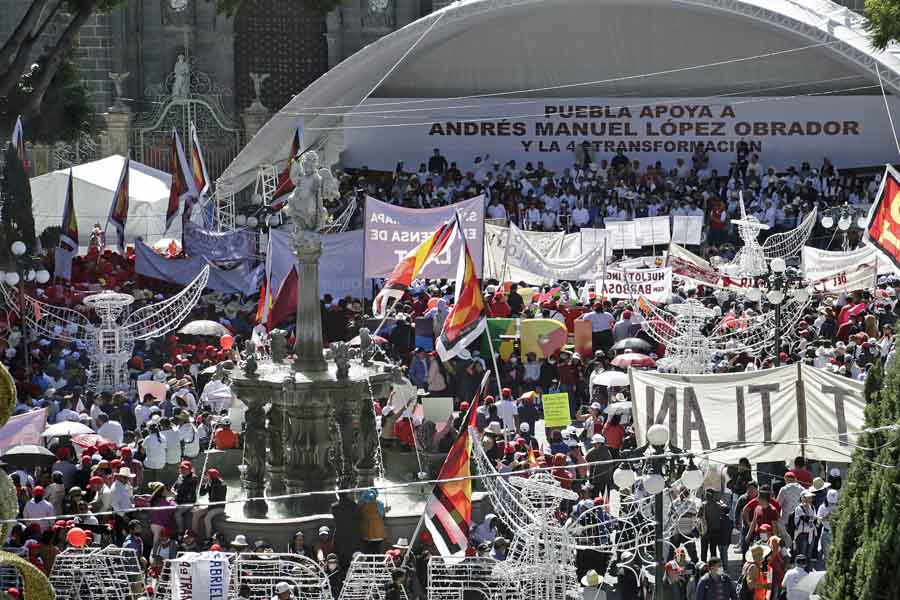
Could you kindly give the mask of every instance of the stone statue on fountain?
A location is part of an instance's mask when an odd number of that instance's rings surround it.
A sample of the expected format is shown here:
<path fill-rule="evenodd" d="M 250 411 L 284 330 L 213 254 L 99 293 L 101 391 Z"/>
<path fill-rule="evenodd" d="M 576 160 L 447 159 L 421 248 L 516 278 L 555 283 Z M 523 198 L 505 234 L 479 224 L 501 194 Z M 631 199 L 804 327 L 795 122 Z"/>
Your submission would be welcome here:
<path fill-rule="evenodd" d="M 327 224 L 329 216 L 323 204 L 327 200 L 333 200 L 339 197 L 338 185 L 329 168 L 320 168 L 318 156 L 315 151 L 308 151 L 294 161 L 291 169 L 290 176 L 295 188 L 288 198 L 286 208 L 293 222 L 294 232 L 294 245 L 298 252 L 303 248 L 309 251 L 320 251 L 321 247 L 320 230 Z"/>

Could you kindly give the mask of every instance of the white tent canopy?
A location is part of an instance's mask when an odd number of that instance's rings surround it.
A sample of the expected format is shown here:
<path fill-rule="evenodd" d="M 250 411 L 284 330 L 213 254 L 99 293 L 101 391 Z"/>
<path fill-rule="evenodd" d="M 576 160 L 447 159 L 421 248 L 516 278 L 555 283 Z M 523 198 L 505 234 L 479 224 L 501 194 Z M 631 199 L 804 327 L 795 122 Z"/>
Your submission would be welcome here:
<path fill-rule="evenodd" d="M 163 237 L 180 237 L 182 219 L 176 218 L 169 231 L 165 233 L 165 223 L 171 177 L 166 173 L 132 160 L 130 164 L 129 197 L 129 210 L 125 233 L 127 243 L 133 242 L 135 238 L 140 237 L 151 244 Z M 94 225 L 98 223 L 105 228 L 110 207 L 125 160 L 122 155 L 113 155 L 103 159 L 73 167 L 74 186 L 74 204 L 78 222 L 80 245 L 87 245 Z M 49 226 L 60 226 L 64 208 L 69 171 L 65 169 L 39 176 L 31 179 L 35 227 L 38 234 Z M 107 245 L 115 245 L 117 239 L 114 227 L 109 227 Z"/>

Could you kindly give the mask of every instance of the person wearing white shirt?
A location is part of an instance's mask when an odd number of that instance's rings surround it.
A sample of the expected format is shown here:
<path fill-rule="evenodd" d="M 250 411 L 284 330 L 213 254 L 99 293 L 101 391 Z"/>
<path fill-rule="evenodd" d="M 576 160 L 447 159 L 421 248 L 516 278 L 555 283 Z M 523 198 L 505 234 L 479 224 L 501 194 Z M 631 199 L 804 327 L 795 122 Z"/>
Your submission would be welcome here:
<path fill-rule="evenodd" d="M 154 400 L 154 396 L 148 393 L 144 395 L 141 403 L 137 405 L 134 409 L 136 424 L 138 429 L 142 428 L 145 424 L 149 422 L 151 418 L 151 408 L 150 403 Z"/>
<path fill-rule="evenodd" d="M 144 464 L 145 472 L 144 481 L 148 482 L 159 481 L 161 472 L 166 467 L 166 454 L 167 440 L 159 431 L 159 426 L 155 423 L 151 423 L 149 427 L 149 434 L 143 439 L 143 447 L 145 454 Z"/>
<path fill-rule="evenodd" d="M 23 519 L 42 519 L 38 521 L 32 521 L 38 523 L 42 532 L 53 524 L 53 518 L 56 514 L 53 505 L 44 498 L 44 488 L 41 486 L 35 486 L 32 491 L 33 498 L 26 503 L 22 510 Z"/>
<path fill-rule="evenodd" d="M 787 595 L 787 600 L 806 600 L 809 596 L 808 592 L 795 589 L 798 585 L 808 574 L 806 570 L 807 558 L 804 554 L 800 554 L 795 557 L 795 566 L 787 571 L 784 576 L 782 581 L 782 585 Z"/>
<path fill-rule="evenodd" d="M 159 423 L 160 433 L 166 440 L 165 460 L 166 464 L 167 476 L 172 477 L 177 473 L 178 466 L 181 462 L 182 458 L 181 437 L 178 431 L 172 427 L 170 420 L 166 418 L 162 418 Z"/>
<path fill-rule="evenodd" d="M 550 232 L 556 230 L 558 225 L 558 217 L 557 213 L 548 208 L 543 211 L 541 218 L 541 222 L 543 231 Z"/>
<path fill-rule="evenodd" d="M 590 222 L 590 212 L 583 206 L 583 202 L 579 200 L 578 205 L 572 212 L 572 223 L 579 228 L 587 227 Z"/>
<path fill-rule="evenodd" d="M 488 218 L 495 219 L 500 219 L 507 220 L 507 212 L 505 207 L 496 200 L 495 199 L 487 209 L 488 214 Z"/>
<path fill-rule="evenodd" d="M 56 418 L 56 422 L 59 423 L 68 421 L 73 422 L 79 422 L 79 414 L 70 408 L 68 401 L 64 408 L 58 412 Z"/>
<path fill-rule="evenodd" d="M 541 219 L 541 212 L 535 205 L 531 205 L 525 212 L 525 228 L 528 230 L 535 230 L 540 229 Z"/>
<path fill-rule="evenodd" d="M 117 515 L 124 516 L 134 507 L 133 500 L 133 495 L 134 491 L 131 482 L 134 476 L 128 467 L 122 467 L 116 474 L 115 479 L 109 489 L 109 493 L 110 507 Z"/>
<path fill-rule="evenodd" d="M 497 404 L 497 414 L 501 419 L 505 430 L 514 432 L 518 431 L 516 420 L 518 413 L 518 408 L 516 402 L 512 398 L 510 389 L 504 388 L 500 400 Z"/>
<path fill-rule="evenodd" d="M 97 434 L 101 437 L 114 442 L 118 446 L 122 445 L 124 437 L 124 431 L 122 425 L 116 421 L 112 421 L 107 414 L 101 412 L 98 417 L 100 425 L 97 430 Z"/>
<path fill-rule="evenodd" d="M 553 190 L 545 195 L 543 199 L 545 210 L 548 209 L 554 212 L 558 212 L 560 205 L 560 199 Z"/>
<path fill-rule="evenodd" d="M 188 410 L 195 413 L 197 409 L 197 404 L 195 396 L 188 387 L 182 387 L 173 394 L 173 401 L 177 402 L 177 399 L 182 398 L 184 399 Z"/>
<path fill-rule="evenodd" d="M 200 437 L 198 430 L 191 422 L 191 418 L 189 413 L 182 411 L 177 417 L 181 423 L 177 430 L 179 434 L 182 445 L 182 450 L 183 458 L 192 459 L 196 458 L 199 454 L 201 449 L 199 441 Z"/>

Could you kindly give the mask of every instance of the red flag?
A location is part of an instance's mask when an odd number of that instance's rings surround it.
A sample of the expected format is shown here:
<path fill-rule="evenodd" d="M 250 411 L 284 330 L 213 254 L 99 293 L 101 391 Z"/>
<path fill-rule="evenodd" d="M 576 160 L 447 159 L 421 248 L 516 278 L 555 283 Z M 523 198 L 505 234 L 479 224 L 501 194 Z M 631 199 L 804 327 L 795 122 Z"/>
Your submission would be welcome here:
<path fill-rule="evenodd" d="M 79 237 L 77 217 L 74 207 L 74 195 L 73 172 L 70 168 L 61 227 L 60 242 L 60 247 L 68 251 L 73 251 L 77 250 Z"/>
<path fill-rule="evenodd" d="M 282 283 L 276 295 L 273 306 L 269 312 L 267 325 L 270 329 L 296 314 L 299 279 L 296 267 L 292 267 L 288 275 Z"/>
<path fill-rule="evenodd" d="M 125 230 L 129 208 L 129 180 L 130 158 L 126 158 L 123 167 L 116 190 L 114 194 L 108 217 L 108 223 L 112 223 L 116 229 L 118 234 L 118 245 L 120 253 L 124 254 L 125 250 Z"/>
<path fill-rule="evenodd" d="M 183 201 L 187 201 L 193 196 L 193 180 L 188 177 L 189 170 L 182 145 L 177 130 L 173 128 L 170 155 L 170 169 L 171 179 L 169 199 L 166 216 L 166 232 L 169 229 Z M 189 217 L 189 209 L 186 205 L 186 211 Z"/>
<path fill-rule="evenodd" d="M 869 221 L 866 231 L 866 238 L 872 245 L 893 262 L 896 267 L 900 268 L 900 175 L 888 164 L 874 203 L 869 214 Z"/>
<path fill-rule="evenodd" d="M 464 557 L 467 548 L 472 515 L 472 487 L 470 461 L 472 446 L 472 437 L 477 417 L 477 407 L 481 391 L 476 395 L 469 409 L 467 427 L 460 433 L 446 456 L 438 477 L 443 482 L 436 484 L 426 503 L 424 518 L 426 527 L 433 539 L 435 545 L 442 556 L 451 556 Z M 444 481 L 458 478 L 467 478 L 457 481 Z"/>
<path fill-rule="evenodd" d="M 192 178 L 196 195 L 195 201 L 201 199 L 208 192 L 210 185 L 210 180 L 205 163 L 195 125 L 191 121 L 190 128 L 190 165 Z"/>
<path fill-rule="evenodd" d="M 290 174 L 293 163 L 303 149 L 304 128 L 302 124 L 296 128 L 289 153 L 286 165 L 279 176 L 277 186 L 272 196 L 271 208 L 275 210 L 279 210 L 283 207 L 287 200 L 287 195 L 293 191 L 295 186 L 291 180 Z"/>
<path fill-rule="evenodd" d="M 476 275 L 474 262 L 463 237 L 463 247 L 458 265 L 455 302 L 448 315 L 436 344 L 436 348 L 442 361 L 446 361 L 456 356 L 479 337 L 486 330 L 485 305 L 480 286 L 480 282 Z"/>
<path fill-rule="evenodd" d="M 453 238 L 457 231 L 457 224 L 454 220 L 443 224 L 430 236 L 407 254 L 396 266 L 382 289 L 376 296 L 373 302 L 373 313 L 377 316 L 385 316 L 387 309 L 387 301 L 392 298 L 396 301 L 403 297 L 406 291 L 422 270 L 431 260 L 438 256 Z"/>

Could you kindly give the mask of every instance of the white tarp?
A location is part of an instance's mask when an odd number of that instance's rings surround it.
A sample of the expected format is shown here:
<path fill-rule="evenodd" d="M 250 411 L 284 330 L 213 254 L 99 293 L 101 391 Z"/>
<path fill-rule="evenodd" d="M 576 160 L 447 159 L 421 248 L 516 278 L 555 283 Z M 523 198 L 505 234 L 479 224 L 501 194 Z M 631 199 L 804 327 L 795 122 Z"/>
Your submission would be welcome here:
<path fill-rule="evenodd" d="M 866 247 L 847 252 L 829 251 L 807 246 L 803 246 L 801 255 L 803 267 L 806 277 L 810 280 L 812 289 L 819 293 L 838 293 L 873 288 L 876 283 L 878 268 L 878 257 L 874 248 Z"/>
<path fill-rule="evenodd" d="M 171 177 L 166 173 L 132 160 L 130 164 L 129 197 L 129 209 L 125 232 L 126 243 L 133 243 L 138 236 L 151 245 L 160 239 L 166 237 L 179 238 L 181 233 L 181 218 L 176 218 L 168 232 L 164 232 Z M 74 206 L 78 221 L 79 245 L 87 246 L 93 226 L 97 223 L 105 228 L 112 199 L 119 181 L 125 158 L 119 155 L 113 155 L 106 158 L 73 167 Z M 31 179 L 35 228 L 38 234 L 48 227 L 60 226 L 64 207 L 69 170 L 65 169 L 45 174 Z M 116 238 L 115 228 L 110 227 L 107 233 L 109 245 L 114 246 Z"/>
<path fill-rule="evenodd" d="M 562 280 L 592 280 L 601 269 L 605 250 L 602 245 L 593 247 L 582 253 L 575 237 L 524 231 L 512 224 L 507 228 L 485 224 L 485 278 L 494 278 L 506 281 L 524 281 L 531 284 L 549 283 Z"/>
<path fill-rule="evenodd" d="M 863 384 L 807 365 L 796 364 L 778 368 L 730 374 L 694 375 L 676 375 L 634 370 L 630 372 L 635 427 L 638 446 L 646 443 L 646 430 L 653 423 L 668 424 L 672 444 L 684 450 L 699 451 L 734 445 L 734 449 L 718 451 L 713 455 L 717 461 L 734 462 L 746 456 L 752 463 L 789 460 L 801 453 L 801 439 L 806 441 L 806 455 L 820 460 L 846 462 L 850 450 L 845 443 L 864 426 L 864 407 Z"/>

